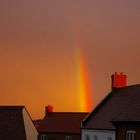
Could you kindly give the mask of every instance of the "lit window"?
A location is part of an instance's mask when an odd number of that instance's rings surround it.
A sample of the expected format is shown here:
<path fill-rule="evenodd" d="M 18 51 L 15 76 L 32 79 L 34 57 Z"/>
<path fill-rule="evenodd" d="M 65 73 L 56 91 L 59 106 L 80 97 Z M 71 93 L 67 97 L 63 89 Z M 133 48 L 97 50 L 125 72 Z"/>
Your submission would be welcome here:
<path fill-rule="evenodd" d="M 107 137 L 107 140 L 112 140 L 112 137 Z"/>
<path fill-rule="evenodd" d="M 85 136 L 85 140 L 90 140 L 90 137 L 87 133 Z"/>
<path fill-rule="evenodd" d="M 71 140 L 72 136 L 67 136 L 66 135 L 65 140 Z"/>
<path fill-rule="evenodd" d="M 133 131 L 127 131 L 126 134 L 126 140 L 135 140 L 135 133 L 137 132 Z"/>
<path fill-rule="evenodd" d="M 98 140 L 98 136 L 96 135 L 94 135 L 94 140 Z"/>
<path fill-rule="evenodd" d="M 47 135 L 41 135 L 41 140 L 47 140 Z"/>

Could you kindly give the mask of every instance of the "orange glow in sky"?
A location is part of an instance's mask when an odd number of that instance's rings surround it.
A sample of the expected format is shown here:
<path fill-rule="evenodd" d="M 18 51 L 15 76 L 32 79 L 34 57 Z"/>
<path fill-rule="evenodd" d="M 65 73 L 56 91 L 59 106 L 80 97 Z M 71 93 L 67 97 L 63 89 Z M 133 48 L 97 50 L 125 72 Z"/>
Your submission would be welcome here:
<path fill-rule="evenodd" d="M 0 105 L 25 105 L 32 118 L 43 118 L 46 105 L 50 104 L 54 107 L 54 111 L 66 112 L 89 111 L 95 106 L 110 92 L 111 86 L 110 76 L 116 71 L 122 71 L 126 73 L 128 77 L 128 84 L 140 83 L 140 78 L 139 74 L 140 68 L 140 0 L 134 0 L 83 0 L 28 0 L 0 0 Z"/>

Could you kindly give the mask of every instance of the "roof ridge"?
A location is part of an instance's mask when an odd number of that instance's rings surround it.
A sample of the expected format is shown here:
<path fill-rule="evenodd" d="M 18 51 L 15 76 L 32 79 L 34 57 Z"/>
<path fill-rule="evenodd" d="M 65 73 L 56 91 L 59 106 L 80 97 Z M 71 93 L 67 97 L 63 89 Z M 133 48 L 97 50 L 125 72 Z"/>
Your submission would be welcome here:
<path fill-rule="evenodd" d="M 5 105 L 0 105 L 0 109 L 22 109 L 26 107 L 22 105 L 23 106 L 19 105 L 21 106 L 16 105 L 18 106 L 13 105 L 15 106 Z"/>

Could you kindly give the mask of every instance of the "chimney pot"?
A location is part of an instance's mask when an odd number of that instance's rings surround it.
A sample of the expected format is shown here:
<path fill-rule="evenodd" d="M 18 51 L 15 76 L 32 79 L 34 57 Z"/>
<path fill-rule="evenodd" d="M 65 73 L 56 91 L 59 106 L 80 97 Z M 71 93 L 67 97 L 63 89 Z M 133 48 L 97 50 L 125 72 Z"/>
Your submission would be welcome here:
<path fill-rule="evenodd" d="M 49 105 L 45 107 L 45 113 L 46 115 L 52 113 L 53 111 L 53 106 L 51 105 Z"/>
<path fill-rule="evenodd" d="M 116 73 L 115 71 L 115 75 L 118 75 L 117 71 Z"/>
<path fill-rule="evenodd" d="M 123 72 L 121 72 L 120 75 L 123 75 Z"/>
<path fill-rule="evenodd" d="M 127 77 L 122 71 L 119 75 L 116 71 L 115 74 L 111 76 L 112 80 L 112 91 L 115 87 L 116 88 L 126 87 L 126 79 Z"/>

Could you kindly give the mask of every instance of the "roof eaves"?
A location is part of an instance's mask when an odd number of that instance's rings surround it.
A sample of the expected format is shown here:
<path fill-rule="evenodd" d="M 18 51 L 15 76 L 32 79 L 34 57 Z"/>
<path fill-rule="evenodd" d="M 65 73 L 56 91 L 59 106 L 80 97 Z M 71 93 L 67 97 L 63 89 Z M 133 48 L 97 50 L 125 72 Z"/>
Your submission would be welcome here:
<path fill-rule="evenodd" d="M 9 105 L 2 105 L 1 104 L 0 109 L 7 109 L 5 110 L 10 109 L 10 110 L 13 109 L 13 110 L 16 109 L 22 109 L 26 106 L 22 105 L 16 105 L 18 106 Z"/>
<path fill-rule="evenodd" d="M 39 133 L 57 133 L 61 134 L 59 133 L 65 134 L 63 133 L 68 134 L 80 134 L 82 132 L 76 132 L 64 131 L 46 131 L 48 132 L 44 131 L 40 131 Z"/>
<path fill-rule="evenodd" d="M 97 131 L 95 130 L 99 131 L 97 130 L 102 130 L 105 131 L 103 130 L 110 131 L 115 131 L 117 129 L 113 128 L 115 129 L 108 129 L 104 128 L 106 129 L 100 128 L 82 128 L 84 129 L 88 130 L 86 129 L 90 130 L 94 130 Z"/>
<path fill-rule="evenodd" d="M 140 125 L 140 121 L 111 121 L 111 122 L 114 126 L 119 125 Z"/>

